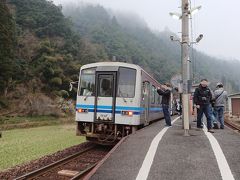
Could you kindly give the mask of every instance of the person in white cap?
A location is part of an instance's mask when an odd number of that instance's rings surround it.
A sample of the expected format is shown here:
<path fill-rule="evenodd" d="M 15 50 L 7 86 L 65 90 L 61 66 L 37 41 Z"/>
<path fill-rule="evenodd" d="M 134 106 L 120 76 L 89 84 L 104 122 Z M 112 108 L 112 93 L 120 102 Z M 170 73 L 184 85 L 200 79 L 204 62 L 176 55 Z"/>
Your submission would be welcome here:
<path fill-rule="evenodd" d="M 214 108 L 214 115 L 216 119 L 214 126 L 214 128 L 216 128 L 217 129 L 218 127 L 217 120 L 220 124 L 220 128 L 223 129 L 224 129 L 224 112 L 226 101 L 228 100 L 228 96 L 227 91 L 224 90 L 223 85 L 222 83 L 217 83 L 216 90 L 214 92 L 215 99 Z"/>

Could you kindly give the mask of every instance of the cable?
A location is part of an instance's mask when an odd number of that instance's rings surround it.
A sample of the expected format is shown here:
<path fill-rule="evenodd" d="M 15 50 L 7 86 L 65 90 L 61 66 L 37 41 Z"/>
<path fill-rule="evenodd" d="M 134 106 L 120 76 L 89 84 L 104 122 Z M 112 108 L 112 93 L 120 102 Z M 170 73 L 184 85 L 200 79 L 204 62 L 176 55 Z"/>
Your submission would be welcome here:
<path fill-rule="evenodd" d="M 196 80 L 196 61 L 193 45 L 193 43 L 190 44 L 191 53 L 192 63 L 191 65 L 192 77 L 194 84 Z M 190 15 L 190 19 L 191 35 L 191 42 L 192 42 L 194 38 L 195 40 L 195 36 L 193 26 L 193 18 L 191 14 Z M 191 10 L 192 8 L 192 2 L 193 1 L 189 0 L 190 8 Z M 194 8 L 195 6 L 195 0 L 194 1 Z"/>

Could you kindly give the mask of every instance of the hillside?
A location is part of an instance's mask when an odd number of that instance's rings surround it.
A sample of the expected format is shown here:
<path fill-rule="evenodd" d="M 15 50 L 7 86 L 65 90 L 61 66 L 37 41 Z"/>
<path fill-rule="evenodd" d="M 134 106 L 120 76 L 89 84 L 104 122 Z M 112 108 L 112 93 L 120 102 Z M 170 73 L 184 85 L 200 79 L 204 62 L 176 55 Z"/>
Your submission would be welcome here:
<path fill-rule="evenodd" d="M 101 61 L 110 61 L 114 55 L 117 60 L 137 64 L 141 66 L 161 82 L 168 81 L 175 74 L 180 73 L 181 57 L 180 46 L 176 43 L 172 43 L 168 37 L 173 34 L 167 30 L 163 32 L 152 32 L 141 18 L 134 14 L 129 14 L 107 10 L 103 7 L 98 5 L 64 6 L 56 6 L 51 1 L 41 0 L 0 0 L 0 36 L 1 40 L 0 47 L 0 115 L 7 107 L 12 114 L 33 115 L 59 114 L 58 109 L 64 99 L 75 98 L 76 94 L 76 87 L 72 93 L 68 92 L 69 82 L 78 80 L 79 67 L 84 64 Z M 234 92 L 239 91 L 240 61 L 226 61 L 211 57 L 194 50 L 194 76 L 196 81 L 204 77 L 208 78 L 212 82 L 223 81 L 230 92 Z"/>
<path fill-rule="evenodd" d="M 6 28 L 0 31 L 3 38 L 0 48 L 1 66 L 0 109 L 4 108 L 11 107 L 10 111 L 16 114 L 27 114 L 31 115 L 38 114 L 42 115 L 59 113 L 56 107 L 60 97 L 67 98 L 69 97 L 74 98 L 76 94 L 76 88 L 69 94 L 68 90 L 69 86 L 69 82 L 78 80 L 79 67 L 84 63 L 84 59 L 89 58 L 104 59 L 104 53 L 100 54 L 101 47 L 81 38 L 78 33 L 75 33 L 72 29 L 71 21 L 64 17 L 61 11 L 61 7 L 55 6 L 52 2 L 43 0 L 9 0 L 7 1 L 1 1 L 0 8 L 1 6 L 1 26 Z"/>
<path fill-rule="evenodd" d="M 76 30 L 81 33 L 81 35 L 87 38 L 92 42 L 102 44 L 110 60 L 112 56 L 116 56 L 118 61 L 125 61 L 138 64 L 143 67 L 158 80 L 162 82 L 167 81 L 176 73 L 180 73 L 181 55 L 180 45 L 176 43 L 171 42 L 169 38 L 173 33 L 167 30 L 160 32 L 154 32 L 149 29 L 146 24 L 141 18 L 134 14 L 129 13 L 129 14 L 107 10 L 103 7 L 98 5 L 94 5 L 80 4 L 79 7 L 70 5 L 65 5 L 63 9 L 63 13 L 72 20 Z M 193 59 L 191 56 L 192 61 L 194 77 L 195 82 L 199 82 L 200 78 L 208 78 L 213 84 L 221 80 L 227 86 L 230 92 L 239 91 L 240 85 L 239 87 L 240 82 L 239 78 L 240 74 L 238 67 L 240 67 L 240 61 L 226 61 L 211 57 L 203 53 L 193 50 Z"/>

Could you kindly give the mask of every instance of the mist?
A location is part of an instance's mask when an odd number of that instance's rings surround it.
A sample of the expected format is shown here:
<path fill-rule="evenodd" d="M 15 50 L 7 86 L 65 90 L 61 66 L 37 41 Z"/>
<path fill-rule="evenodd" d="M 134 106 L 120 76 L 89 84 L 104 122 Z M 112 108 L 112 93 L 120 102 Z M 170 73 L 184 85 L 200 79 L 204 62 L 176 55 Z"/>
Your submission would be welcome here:
<path fill-rule="evenodd" d="M 225 1 L 209 1 L 191 0 L 191 6 L 194 7 L 200 5 L 203 7 L 198 13 L 193 16 L 190 27 L 193 31 L 192 30 L 191 36 L 194 41 L 199 34 L 203 34 L 204 36 L 203 40 L 197 45 L 196 44 L 194 48 L 207 54 L 215 57 L 227 59 L 236 59 L 240 60 L 240 52 L 238 46 L 240 39 L 239 31 L 240 27 L 240 24 L 237 18 L 240 17 L 240 12 L 238 9 L 240 6 L 240 1 L 233 0 Z M 167 0 L 141 0 L 143 1 L 135 0 L 73 0 L 54 0 L 55 5 L 62 4 L 63 6 L 69 3 L 88 3 L 99 4 L 105 7 L 118 11 L 124 11 L 138 14 L 141 17 L 146 21 L 149 27 L 153 30 L 163 31 L 167 27 L 171 31 L 180 36 L 181 26 L 181 21 L 173 19 L 169 16 L 169 12 L 181 12 L 180 5 L 181 7 L 181 1 L 171 0 L 165 1 Z"/>

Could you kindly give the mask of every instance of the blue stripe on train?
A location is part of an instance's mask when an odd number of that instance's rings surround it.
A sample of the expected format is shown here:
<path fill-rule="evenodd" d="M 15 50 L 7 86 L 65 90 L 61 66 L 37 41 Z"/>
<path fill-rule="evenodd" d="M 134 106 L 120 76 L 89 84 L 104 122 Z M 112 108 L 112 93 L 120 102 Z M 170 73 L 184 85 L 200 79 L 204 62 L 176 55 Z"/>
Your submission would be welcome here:
<path fill-rule="evenodd" d="M 132 107 L 120 106 L 116 106 L 115 114 L 121 114 L 121 111 L 124 110 L 129 111 L 133 111 L 134 115 L 138 115 L 144 112 L 145 108 L 141 107 Z M 99 105 L 101 106 L 97 106 L 97 112 L 110 113 L 112 113 L 112 106 L 103 106 Z M 94 112 L 94 107 L 96 106 L 92 105 L 86 105 L 78 104 L 77 103 L 76 108 L 84 108 L 88 109 L 89 112 Z M 152 112 L 162 112 L 162 108 L 158 107 L 153 107 L 155 108 L 149 108 L 149 111 Z"/>
<path fill-rule="evenodd" d="M 144 111 L 144 108 L 140 107 L 134 107 L 120 106 L 116 106 L 116 110 L 125 110 L 140 111 Z M 78 104 L 77 103 L 76 108 L 90 108 L 94 109 L 95 106 L 93 105 L 86 105 Z M 112 109 L 112 106 L 108 106 L 98 105 L 97 108 L 100 109 Z"/>
<path fill-rule="evenodd" d="M 159 107 L 155 108 L 157 107 L 153 108 L 150 107 L 150 109 L 149 107 L 150 111 L 162 111 L 162 108 Z"/>
<path fill-rule="evenodd" d="M 97 112 L 102 113 L 112 113 L 112 110 L 99 110 L 98 108 Z M 134 111 L 133 114 L 136 115 L 140 115 L 140 112 L 138 112 Z M 115 111 L 115 114 L 120 114 L 123 112 L 119 111 Z M 94 112 L 94 109 L 88 109 L 88 112 Z"/>

